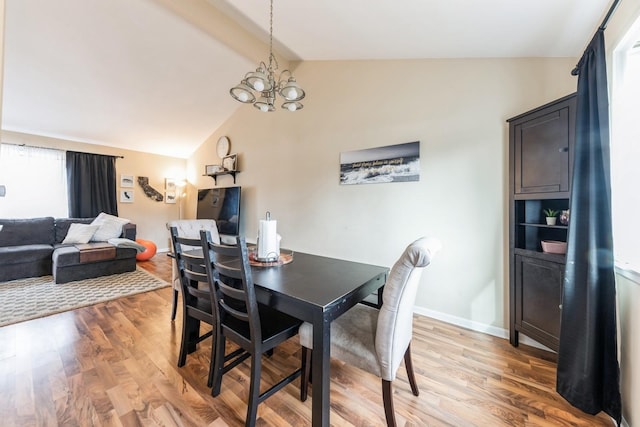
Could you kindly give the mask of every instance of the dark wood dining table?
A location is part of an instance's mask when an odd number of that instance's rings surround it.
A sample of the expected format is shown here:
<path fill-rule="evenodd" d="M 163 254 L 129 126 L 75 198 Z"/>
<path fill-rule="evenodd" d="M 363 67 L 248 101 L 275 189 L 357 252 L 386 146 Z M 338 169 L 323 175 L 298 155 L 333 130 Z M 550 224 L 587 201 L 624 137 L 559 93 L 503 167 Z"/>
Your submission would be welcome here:
<path fill-rule="evenodd" d="M 313 341 L 311 374 L 313 379 L 312 384 L 312 426 L 328 427 L 330 416 L 330 340 L 331 322 L 373 293 L 384 286 L 389 269 L 385 267 L 303 253 L 294 253 L 292 263 L 266 266 L 252 266 L 252 275 L 258 300 L 292 316 L 313 324 Z"/>
<path fill-rule="evenodd" d="M 389 269 L 385 267 L 302 253 L 295 253 L 291 263 L 283 265 L 264 267 L 252 266 L 252 274 L 258 300 L 288 314 L 313 324 L 312 375 L 312 426 L 329 426 L 330 404 L 330 336 L 331 322 L 384 285 Z"/>

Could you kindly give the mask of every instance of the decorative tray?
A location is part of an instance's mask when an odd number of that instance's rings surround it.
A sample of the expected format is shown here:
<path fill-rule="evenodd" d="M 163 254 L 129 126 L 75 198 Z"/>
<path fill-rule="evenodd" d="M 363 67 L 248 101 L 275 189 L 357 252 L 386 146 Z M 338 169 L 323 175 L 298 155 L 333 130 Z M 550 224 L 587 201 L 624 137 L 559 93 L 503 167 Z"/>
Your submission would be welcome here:
<path fill-rule="evenodd" d="M 293 251 L 283 250 L 280 251 L 280 255 L 278 260 L 266 262 L 257 260 L 257 248 L 253 247 L 249 249 L 249 262 L 251 266 L 258 266 L 263 267 L 278 266 L 287 264 L 293 262 Z"/>

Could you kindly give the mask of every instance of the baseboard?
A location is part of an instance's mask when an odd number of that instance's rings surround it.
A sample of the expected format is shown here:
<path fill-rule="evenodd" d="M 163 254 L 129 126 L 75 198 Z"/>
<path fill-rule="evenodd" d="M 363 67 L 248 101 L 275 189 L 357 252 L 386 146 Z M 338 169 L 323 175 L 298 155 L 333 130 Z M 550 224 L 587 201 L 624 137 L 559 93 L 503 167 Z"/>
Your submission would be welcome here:
<path fill-rule="evenodd" d="M 503 328 L 498 327 L 455 316 L 440 312 L 420 307 L 414 307 L 414 313 L 416 314 L 432 318 L 451 324 L 504 339 L 509 339 L 509 331 Z M 533 347 L 539 348 L 548 351 L 554 352 L 553 350 L 534 340 L 521 333 L 519 335 L 519 343 Z"/>

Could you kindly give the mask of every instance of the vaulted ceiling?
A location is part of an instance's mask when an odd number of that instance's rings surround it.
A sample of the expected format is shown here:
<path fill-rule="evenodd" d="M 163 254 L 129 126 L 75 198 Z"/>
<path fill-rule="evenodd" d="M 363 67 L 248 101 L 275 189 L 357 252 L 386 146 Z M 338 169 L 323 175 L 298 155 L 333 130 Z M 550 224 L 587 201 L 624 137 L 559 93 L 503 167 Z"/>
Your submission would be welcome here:
<path fill-rule="evenodd" d="M 228 91 L 246 73 L 268 58 L 269 28 L 269 0 L 241 0 L 6 0 L 2 129 L 186 158 L 238 108 L 248 108 L 231 99 Z M 274 48 L 283 61 L 297 61 L 437 58 L 579 57 L 607 10 L 608 0 L 483 0 L 383 0 L 372 2 L 361 0 L 274 0 Z"/>

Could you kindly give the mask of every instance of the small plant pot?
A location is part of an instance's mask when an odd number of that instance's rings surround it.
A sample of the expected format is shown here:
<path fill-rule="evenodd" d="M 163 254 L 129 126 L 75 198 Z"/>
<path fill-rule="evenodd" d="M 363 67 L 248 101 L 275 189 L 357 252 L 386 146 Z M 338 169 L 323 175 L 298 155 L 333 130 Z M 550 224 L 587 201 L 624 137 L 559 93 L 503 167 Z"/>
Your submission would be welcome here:
<path fill-rule="evenodd" d="M 556 225 L 556 222 L 557 218 L 555 217 L 546 217 L 546 221 L 547 225 Z"/>

